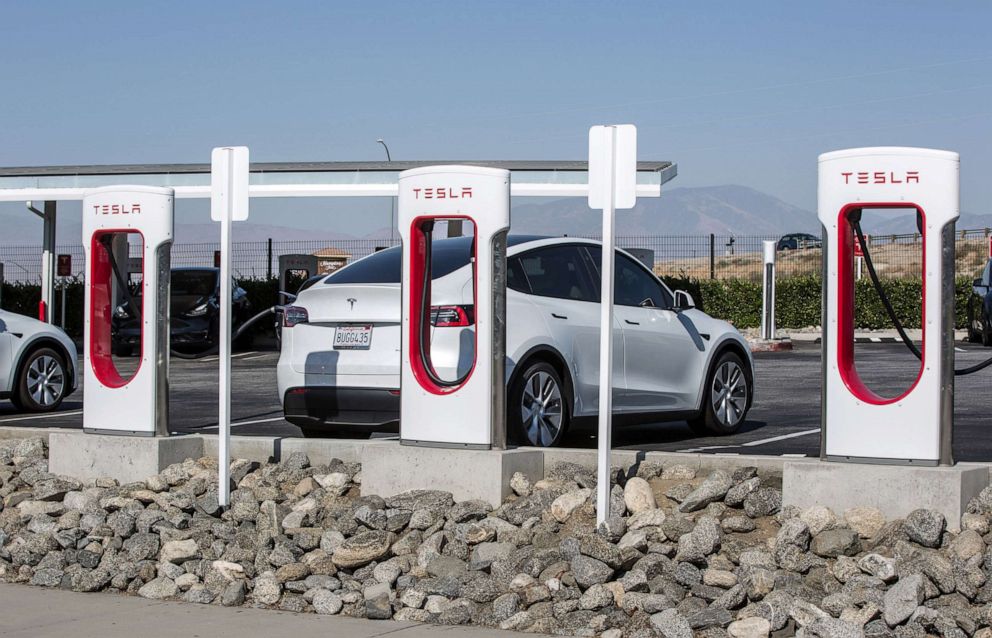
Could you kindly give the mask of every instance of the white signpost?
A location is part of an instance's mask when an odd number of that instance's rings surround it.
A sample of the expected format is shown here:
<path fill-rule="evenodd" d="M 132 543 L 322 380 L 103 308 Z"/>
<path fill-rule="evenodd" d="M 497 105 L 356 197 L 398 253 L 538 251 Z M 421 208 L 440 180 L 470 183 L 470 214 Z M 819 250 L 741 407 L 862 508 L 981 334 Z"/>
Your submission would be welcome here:
<path fill-rule="evenodd" d="M 222 147 L 213 149 L 211 157 L 211 219 L 221 223 L 220 278 L 220 323 L 218 339 L 219 343 L 219 408 L 218 459 L 219 469 L 218 502 L 223 507 L 228 507 L 230 498 L 230 462 L 229 443 L 230 433 L 231 317 L 232 292 L 231 259 L 231 222 L 248 220 L 249 204 L 248 182 L 249 178 L 249 151 L 247 147 Z"/>
<path fill-rule="evenodd" d="M 601 277 L 600 375 L 599 398 L 597 492 L 597 524 L 604 522 L 609 514 L 610 479 L 612 438 L 613 305 L 614 297 L 614 226 L 616 209 L 630 209 L 636 204 L 636 127 L 632 125 L 591 126 L 589 135 L 588 184 L 588 201 L 591 208 L 603 210 Z"/>

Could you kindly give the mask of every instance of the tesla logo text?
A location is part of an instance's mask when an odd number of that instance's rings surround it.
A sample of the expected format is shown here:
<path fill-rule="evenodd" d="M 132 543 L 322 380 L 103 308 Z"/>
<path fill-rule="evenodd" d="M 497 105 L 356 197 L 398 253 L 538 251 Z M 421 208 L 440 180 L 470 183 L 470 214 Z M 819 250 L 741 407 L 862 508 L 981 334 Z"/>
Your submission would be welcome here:
<path fill-rule="evenodd" d="M 350 309 L 353 309 L 357 299 L 353 298 L 348 298 L 347 301 L 350 305 Z"/>
<path fill-rule="evenodd" d="M 122 204 L 105 204 L 93 205 L 94 213 L 98 215 L 114 215 L 141 214 L 141 209 L 140 204 L 136 203 L 130 205 Z"/>
<path fill-rule="evenodd" d="M 472 187 L 463 187 L 459 188 L 445 187 L 439 187 L 435 188 L 413 188 L 415 199 L 449 199 L 472 198 Z"/>
<path fill-rule="evenodd" d="M 857 183 L 858 184 L 899 184 L 920 183 L 920 178 L 919 171 L 865 171 L 861 172 L 841 172 L 845 184 Z"/>

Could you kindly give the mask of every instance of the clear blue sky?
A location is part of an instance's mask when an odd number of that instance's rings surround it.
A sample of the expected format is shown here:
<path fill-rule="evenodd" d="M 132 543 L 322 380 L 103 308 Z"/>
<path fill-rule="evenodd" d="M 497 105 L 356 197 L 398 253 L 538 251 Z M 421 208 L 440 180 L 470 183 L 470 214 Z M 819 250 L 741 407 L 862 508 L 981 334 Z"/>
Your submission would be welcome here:
<path fill-rule="evenodd" d="M 742 183 L 813 210 L 817 153 L 853 145 L 916 145 L 953 149 L 962 154 L 962 209 L 992 213 L 992 3 L 984 2 L 465 2 L 91 2 L 4 2 L 0 7 L 0 165 L 208 161 L 211 146 L 246 143 L 256 161 L 382 159 L 376 137 L 386 138 L 395 159 L 503 158 L 584 159 L 588 125 L 627 122 L 638 125 L 640 159 L 671 159 L 681 167 L 676 187 Z M 387 214 L 366 223 L 383 227 Z"/>

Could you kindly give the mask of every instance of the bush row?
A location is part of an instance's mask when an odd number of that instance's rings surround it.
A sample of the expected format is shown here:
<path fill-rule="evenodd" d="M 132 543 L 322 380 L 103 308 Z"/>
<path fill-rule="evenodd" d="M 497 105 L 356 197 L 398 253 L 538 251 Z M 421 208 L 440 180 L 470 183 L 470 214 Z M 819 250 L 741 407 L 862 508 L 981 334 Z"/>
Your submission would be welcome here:
<path fill-rule="evenodd" d="M 740 329 L 759 327 L 760 321 L 762 284 L 745 280 L 700 280 L 680 278 L 664 278 L 671 288 L 689 291 L 698 306 L 711 315 L 728 321 Z M 780 279 L 776 286 L 776 325 L 781 328 L 793 329 L 820 325 L 821 303 L 821 279 L 816 276 L 798 276 Z M 921 323 L 920 309 L 922 290 L 921 279 L 895 279 L 882 282 L 896 312 L 907 328 L 919 328 Z M 893 327 L 868 277 L 856 283 L 855 301 L 856 327 L 863 329 L 884 329 Z M 37 316 L 40 297 L 40 285 L 3 283 L 1 308 L 29 316 Z M 256 313 L 277 303 L 278 283 L 276 279 L 245 279 L 237 283 L 245 289 Z M 75 337 L 81 336 L 83 313 L 83 283 L 72 279 L 66 289 L 66 332 Z M 971 280 L 960 277 L 956 282 L 956 323 L 958 328 L 965 328 L 968 301 L 971 290 Z M 61 313 L 61 294 L 57 289 L 54 312 L 56 323 Z M 256 331 L 270 329 L 271 322 L 261 321 L 256 324 Z"/>

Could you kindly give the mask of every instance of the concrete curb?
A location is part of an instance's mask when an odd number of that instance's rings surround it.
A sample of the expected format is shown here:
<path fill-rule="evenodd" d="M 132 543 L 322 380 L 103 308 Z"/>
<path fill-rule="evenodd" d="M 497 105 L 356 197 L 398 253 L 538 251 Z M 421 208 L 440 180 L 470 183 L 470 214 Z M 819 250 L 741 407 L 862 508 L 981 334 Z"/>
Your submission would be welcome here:
<path fill-rule="evenodd" d="M 781 339 L 764 340 L 760 339 L 748 339 L 750 349 L 752 353 L 765 352 L 785 352 L 793 350 L 793 344 L 791 339 L 787 338 Z"/>

